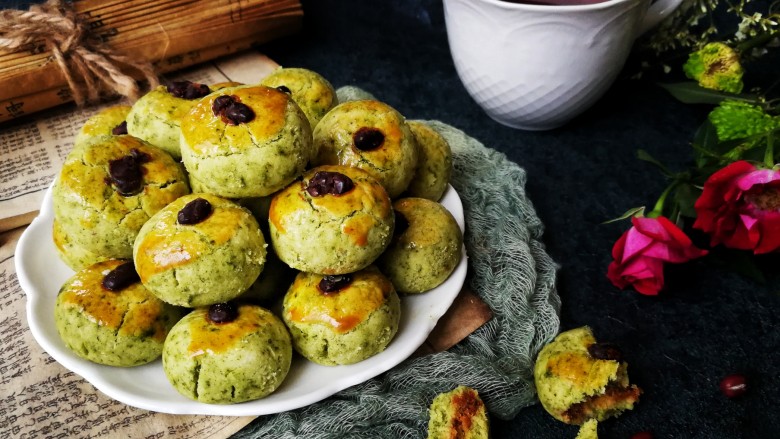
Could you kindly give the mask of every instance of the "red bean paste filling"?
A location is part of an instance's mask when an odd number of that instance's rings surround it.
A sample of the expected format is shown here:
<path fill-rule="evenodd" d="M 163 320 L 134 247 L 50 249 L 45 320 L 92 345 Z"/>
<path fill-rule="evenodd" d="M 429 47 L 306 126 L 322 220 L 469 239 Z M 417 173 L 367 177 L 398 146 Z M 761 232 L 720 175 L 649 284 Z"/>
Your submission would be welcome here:
<path fill-rule="evenodd" d="M 141 280 L 136 270 L 132 261 L 128 261 L 118 266 L 105 275 L 101 283 L 102 287 L 113 292 L 117 292 Z"/>
<path fill-rule="evenodd" d="M 229 95 L 224 95 L 216 98 L 212 104 L 212 111 L 214 115 L 221 118 L 224 123 L 231 125 L 238 125 L 242 123 L 247 123 L 251 121 L 255 118 L 255 113 L 250 107 L 240 102 L 239 98 L 237 96 Z"/>
<path fill-rule="evenodd" d="M 580 402 L 573 405 L 563 413 L 563 418 L 568 420 L 570 423 L 579 424 L 587 420 L 595 417 L 604 418 L 620 412 L 629 405 L 637 401 L 641 391 L 637 386 L 623 387 L 618 383 L 612 382 L 607 385 L 603 394 L 598 395 L 594 395 Z"/>
<path fill-rule="evenodd" d="M 475 393 L 470 391 L 464 391 L 464 392 L 454 395 L 452 399 L 452 404 L 454 408 L 450 428 L 451 438 L 465 438 L 467 433 L 472 429 L 472 421 L 479 411 L 482 405 L 481 401 L 477 397 Z"/>
<path fill-rule="evenodd" d="M 370 127 L 362 127 L 353 134 L 353 143 L 355 147 L 363 151 L 372 151 L 382 146 L 384 142 L 385 137 L 382 131 L 376 128 Z"/>
<path fill-rule="evenodd" d="M 114 127 L 111 131 L 112 135 L 124 135 L 128 134 L 127 127 L 127 123 L 128 122 L 124 121 Z"/>
<path fill-rule="evenodd" d="M 329 294 L 336 293 L 344 289 L 349 286 L 352 282 L 352 276 L 348 274 L 343 275 L 327 275 L 323 277 L 317 286 L 320 291 L 325 294 Z"/>
<path fill-rule="evenodd" d="M 179 224 L 186 225 L 192 225 L 200 223 L 209 217 L 213 211 L 213 208 L 208 200 L 201 198 L 196 198 L 185 205 L 177 214 L 177 220 Z"/>
<path fill-rule="evenodd" d="M 175 97 L 190 100 L 199 99 L 211 93 L 210 89 L 206 84 L 194 83 L 190 81 L 175 81 L 167 85 L 167 91 Z"/>
<path fill-rule="evenodd" d="M 131 149 L 130 154 L 118 159 L 109 161 L 109 176 L 105 183 L 114 185 L 120 195 L 125 196 L 131 196 L 141 191 L 144 171 L 142 164 L 150 161 L 151 157 L 147 154 L 136 149 Z"/>
<path fill-rule="evenodd" d="M 318 197 L 328 195 L 341 195 L 351 191 L 354 187 L 353 181 L 347 176 L 338 172 L 322 171 L 317 171 L 309 181 L 306 189 L 309 194 L 314 197 Z"/>
<path fill-rule="evenodd" d="M 605 342 L 603 343 L 595 343 L 590 345 L 587 349 L 590 356 L 595 359 L 616 361 L 618 362 L 622 361 L 622 353 L 619 347 L 614 344 Z"/>
<path fill-rule="evenodd" d="M 228 323 L 234 321 L 238 316 L 238 307 L 232 302 L 228 302 L 226 303 L 218 303 L 209 306 L 207 313 L 207 319 L 214 323 Z"/>

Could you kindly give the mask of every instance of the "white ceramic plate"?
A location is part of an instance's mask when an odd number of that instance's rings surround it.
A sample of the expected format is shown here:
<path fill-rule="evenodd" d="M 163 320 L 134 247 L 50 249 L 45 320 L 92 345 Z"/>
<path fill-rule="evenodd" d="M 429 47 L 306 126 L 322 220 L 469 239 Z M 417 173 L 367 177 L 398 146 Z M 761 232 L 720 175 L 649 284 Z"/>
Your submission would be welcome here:
<path fill-rule="evenodd" d="M 291 369 L 285 381 L 277 391 L 263 399 L 232 405 L 210 405 L 190 400 L 180 395 L 166 380 L 160 360 L 138 367 L 124 368 L 99 365 L 82 359 L 70 351 L 60 339 L 53 320 L 56 295 L 63 284 L 74 273 L 58 257 L 52 239 L 53 210 L 50 187 L 45 195 L 40 214 L 25 231 L 18 244 L 15 262 L 20 285 L 27 294 L 27 313 L 29 326 L 34 337 L 44 350 L 65 367 L 80 375 L 108 396 L 131 406 L 162 413 L 240 416 L 265 415 L 299 408 L 319 401 L 343 389 L 361 383 L 386 371 L 409 357 L 425 340 L 441 316 L 446 312 L 461 289 L 465 279 L 467 268 L 465 249 L 461 261 L 447 281 L 435 289 L 423 294 L 402 297 L 402 315 L 398 333 L 395 338 L 384 352 L 354 365 L 330 367 L 317 365 L 295 354 Z M 464 231 L 464 218 L 462 204 L 456 192 L 450 185 L 441 202 L 453 215 Z"/>

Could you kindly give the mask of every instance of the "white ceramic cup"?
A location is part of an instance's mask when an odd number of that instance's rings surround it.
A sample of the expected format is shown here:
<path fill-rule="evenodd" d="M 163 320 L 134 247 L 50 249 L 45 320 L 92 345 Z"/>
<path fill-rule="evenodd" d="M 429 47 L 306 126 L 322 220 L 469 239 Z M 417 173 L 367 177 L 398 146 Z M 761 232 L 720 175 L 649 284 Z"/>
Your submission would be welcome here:
<path fill-rule="evenodd" d="M 515 3 L 499 0 L 444 0 L 444 11 L 450 49 L 458 75 L 469 93 L 491 118 L 507 126 L 529 130 L 544 130 L 559 127 L 587 109 L 606 92 L 624 65 L 636 37 L 657 24 L 680 4 L 682 0 L 659 0 L 650 6 L 650 0 L 610 0 L 597 3 L 570 5 L 548 5 Z"/>

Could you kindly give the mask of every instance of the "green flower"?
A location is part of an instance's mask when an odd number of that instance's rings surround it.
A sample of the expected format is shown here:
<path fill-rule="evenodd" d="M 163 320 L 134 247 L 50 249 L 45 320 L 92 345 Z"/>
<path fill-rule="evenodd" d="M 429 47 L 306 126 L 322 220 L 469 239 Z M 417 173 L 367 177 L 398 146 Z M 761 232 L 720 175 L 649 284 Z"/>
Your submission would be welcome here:
<path fill-rule="evenodd" d="M 709 115 L 709 120 L 715 127 L 719 140 L 723 141 L 744 138 L 765 133 L 780 127 L 780 117 L 773 117 L 765 112 L 761 107 L 740 101 L 728 100 L 723 100 Z"/>
<path fill-rule="evenodd" d="M 726 44 L 717 42 L 707 44 L 699 50 L 691 53 L 687 61 L 683 66 L 686 76 L 697 81 L 701 87 L 733 93 L 741 93 L 743 86 L 742 80 L 743 70 L 739 60 L 739 54 Z"/>

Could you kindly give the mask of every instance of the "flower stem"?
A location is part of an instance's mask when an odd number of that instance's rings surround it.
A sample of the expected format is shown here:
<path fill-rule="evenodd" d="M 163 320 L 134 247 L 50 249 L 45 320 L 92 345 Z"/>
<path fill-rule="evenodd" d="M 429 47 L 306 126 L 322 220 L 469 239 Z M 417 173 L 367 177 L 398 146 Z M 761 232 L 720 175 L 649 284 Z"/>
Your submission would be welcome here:
<path fill-rule="evenodd" d="M 775 165 L 773 146 L 773 132 L 771 131 L 767 133 L 767 144 L 764 157 L 764 162 L 768 169 L 772 169 Z"/>
<path fill-rule="evenodd" d="M 735 48 L 739 53 L 743 53 L 753 48 L 761 45 L 766 43 L 770 41 L 776 36 L 780 33 L 780 31 L 775 29 L 769 31 L 765 33 L 760 34 L 755 37 L 746 40 L 736 46 Z"/>
<path fill-rule="evenodd" d="M 673 181 L 663 192 L 655 204 L 652 210 L 644 216 L 651 218 L 656 218 L 663 215 L 663 211 L 666 199 L 671 192 L 679 183 L 679 181 Z"/>

